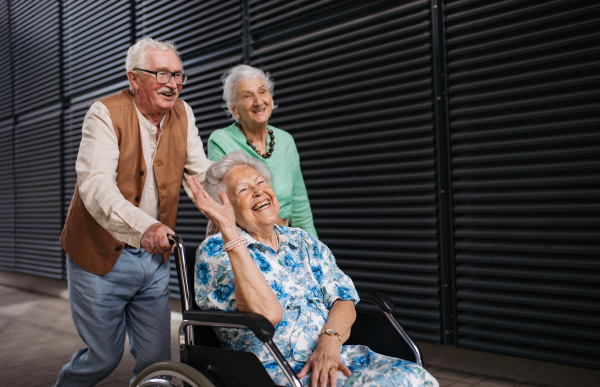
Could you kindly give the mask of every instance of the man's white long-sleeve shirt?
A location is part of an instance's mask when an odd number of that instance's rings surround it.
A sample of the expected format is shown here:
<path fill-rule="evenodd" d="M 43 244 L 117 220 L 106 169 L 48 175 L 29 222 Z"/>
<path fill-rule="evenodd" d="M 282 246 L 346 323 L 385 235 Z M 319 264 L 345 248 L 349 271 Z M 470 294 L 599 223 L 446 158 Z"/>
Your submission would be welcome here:
<path fill-rule="evenodd" d="M 136 109 L 139 119 L 143 153 L 147 169 L 147 175 L 140 202 L 139 208 L 126 200 L 118 189 L 116 180 L 119 155 L 118 141 L 108 109 L 100 102 L 95 102 L 86 113 L 82 128 L 82 138 L 76 163 L 76 169 L 80 195 L 86 208 L 96 221 L 116 239 L 139 249 L 141 236 L 149 226 L 157 222 L 159 218 L 159 199 L 153 167 L 153 162 L 160 139 L 156 140 L 156 127 Z M 205 173 L 212 162 L 207 159 L 195 123 L 195 119 L 192 109 L 183 100 L 188 119 L 187 148 L 184 176 L 196 176 L 203 182 Z M 183 178 L 183 185 L 188 196 L 192 197 L 191 190 Z M 170 130 L 163 127 L 164 117 L 159 126 L 164 130 Z"/>

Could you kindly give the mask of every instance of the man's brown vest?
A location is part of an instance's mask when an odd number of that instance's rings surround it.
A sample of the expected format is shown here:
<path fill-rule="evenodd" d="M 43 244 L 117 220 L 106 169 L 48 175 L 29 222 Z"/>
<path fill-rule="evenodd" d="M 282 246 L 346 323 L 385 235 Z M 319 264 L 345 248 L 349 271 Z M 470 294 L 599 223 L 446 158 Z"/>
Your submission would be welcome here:
<path fill-rule="evenodd" d="M 105 275 L 111 271 L 118 259 L 125 244 L 116 239 L 97 222 L 87 210 L 79 194 L 78 184 L 76 185 L 60 240 L 62 246 L 70 258 L 83 269 L 98 275 Z M 153 163 L 158 190 L 160 211 L 159 221 L 172 229 L 175 229 L 181 184 L 186 159 L 187 141 L 187 116 L 184 103 L 178 98 L 176 103 L 167 114 L 163 124 L 160 142 Z M 119 190 L 126 199 L 138 208 L 147 175 L 147 167 L 144 159 L 139 121 L 131 93 L 126 89 L 119 93 L 99 99 L 108 109 L 117 138 L 120 152 L 116 179 Z M 169 253 L 164 253 L 165 263 L 169 258 Z"/>

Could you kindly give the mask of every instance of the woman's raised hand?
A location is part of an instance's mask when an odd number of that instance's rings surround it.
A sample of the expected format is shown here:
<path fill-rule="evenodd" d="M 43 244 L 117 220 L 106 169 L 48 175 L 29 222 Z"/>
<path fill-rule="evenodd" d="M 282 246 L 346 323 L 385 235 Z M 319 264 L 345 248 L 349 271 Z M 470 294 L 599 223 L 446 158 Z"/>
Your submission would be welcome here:
<path fill-rule="evenodd" d="M 319 340 L 319 344 L 302 369 L 298 374 L 298 378 L 303 378 L 312 370 L 311 381 L 310 387 L 325 387 L 329 386 L 333 387 L 337 386 L 337 370 L 342 371 L 346 376 L 350 376 L 351 372 L 347 366 L 343 364 L 340 355 L 341 345 L 336 337 L 325 336 L 323 340 Z"/>
<path fill-rule="evenodd" d="M 186 181 L 192 191 L 195 200 L 196 206 L 206 217 L 212 221 L 218 229 L 222 232 L 227 229 L 236 228 L 235 212 L 229 201 L 225 191 L 220 191 L 219 196 L 223 204 L 217 203 L 205 190 L 199 181 L 196 177 L 186 177 Z"/>

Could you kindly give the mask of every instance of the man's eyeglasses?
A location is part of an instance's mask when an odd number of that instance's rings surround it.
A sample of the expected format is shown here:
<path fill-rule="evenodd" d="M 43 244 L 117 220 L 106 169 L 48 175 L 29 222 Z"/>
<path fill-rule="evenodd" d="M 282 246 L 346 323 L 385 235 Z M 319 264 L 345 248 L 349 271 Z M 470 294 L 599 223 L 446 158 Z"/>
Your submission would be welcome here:
<path fill-rule="evenodd" d="M 188 75 L 184 73 L 173 73 L 166 71 L 152 71 L 144 69 L 138 68 L 133 69 L 138 70 L 153 74 L 154 74 L 158 83 L 165 84 L 170 81 L 173 76 L 177 85 L 184 85 L 188 79 Z"/>

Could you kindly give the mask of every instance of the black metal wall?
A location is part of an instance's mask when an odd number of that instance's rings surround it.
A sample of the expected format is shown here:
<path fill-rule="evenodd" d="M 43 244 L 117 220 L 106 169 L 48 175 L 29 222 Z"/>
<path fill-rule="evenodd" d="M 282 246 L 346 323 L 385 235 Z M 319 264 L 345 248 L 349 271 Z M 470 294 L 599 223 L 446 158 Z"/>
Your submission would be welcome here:
<path fill-rule="evenodd" d="M 3 53 L 0 56 L 0 66 L 10 72 L 12 72 L 12 67 L 11 63 L 12 59 L 11 50 L 11 39 L 10 14 L 8 4 L 5 0 L 0 3 L 0 51 Z M 3 82 L 6 88 L 5 93 L 0 94 L 0 117 L 10 116 L 12 114 L 13 96 L 13 77 L 11 76 Z"/>
<path fill-rule="evenodd" d="M 76 180 L 74 168 L 84 114 L 92 101 L 127 87 L 123 62 L 129 45 L 145 36 L 176 41 L 190 79 L 181 96 L 192 107 L 204 143 L 212 131 L 230 124 L 221 108 L 220 74 L 235 64 L 245 62 L 270 71 L 276 82 L 275 99 L 278 106 L 270 123 L 290 132 L 296 140 L 318 233 L 357 285 L 387 292 L 398 305 L 396 315 L 415 339 L 596 368 L 600 368 L 598 344 L 600 264 L 599 123 L 598 25 L 600 18 L 597 1 L 384 1 L 334 0 L 126 1 L 0 1 L 0 64 L 12 74 L 0 102 L 0 135 L 3 141 L 0 199 L 0 268 L 64 279 L 64 255 L 57 241 Z M 183 192 L 176 231 L 185 239 L 190 255 L 202 240 L 206 222 Z"/>
<path fill-rule="evenodd" d="M 61 190 L 61 136 L 60 113 L 61 70 L 60 65 L 61 50 L 60 5 L 55 1 L 16 1 L 2 4 L 9 10 L 10 27 L 9 32 L 10 50 L 8 50 L 10 61 L 9 72 L 12 82 L 12 94 L 6 105 L 13 105 L 10 117 L 13 121 L 12 146 L 13 215 L 14 251 L 12 258 L 13 270 L 57 278 L 64 278 L 64 255 L 58 241 L 62 225 L 60 194 Z M 10 111 L 4 110 L 4 115 Z"/>
<path fill-rule="evenodd" d="M 599 51 L 600 3 L 588 1 L 519 2 L 515 1 L 447 1 L 446 8 L 450 129 L 452 141 L 458 340 L 459 346 L 594 367 L 600 365 L 600 269 L 600 126 L 600 72 Z"/>
<path fill-rule="evenodd" d="M 3 183 L 0 187 L 0 226 L 0 270 L 6 270 L 15 271 L 15 198 L 16 194 L 14 174 L 14 137 L 13 122 L 12 118 L 8 118 L 0 120 L 0 135 L 3 140 L 4 147 L 4 151 L 0 153 L 0 163 L 5 167 L 0 170 L 0 178 Z"/>
<path fill-rule="evenodd" d="M 14 136 L 12 112 L 12 90 L 13 78 L 9 77 L 5 82 L 5 92 L 0 94 L 0 136 L 4 145 L 3 150 L 0 154 L 0 163 L 3 167 L 0 171 L 0 179 L 3 183 L 0 188 L 0 270 L 15 270 L 15 205 L 14 156 Z M 10 14 L 7 2 L 0 2 L 0 53 L 0 66 L 12 73 L 10 42 Z"/>

